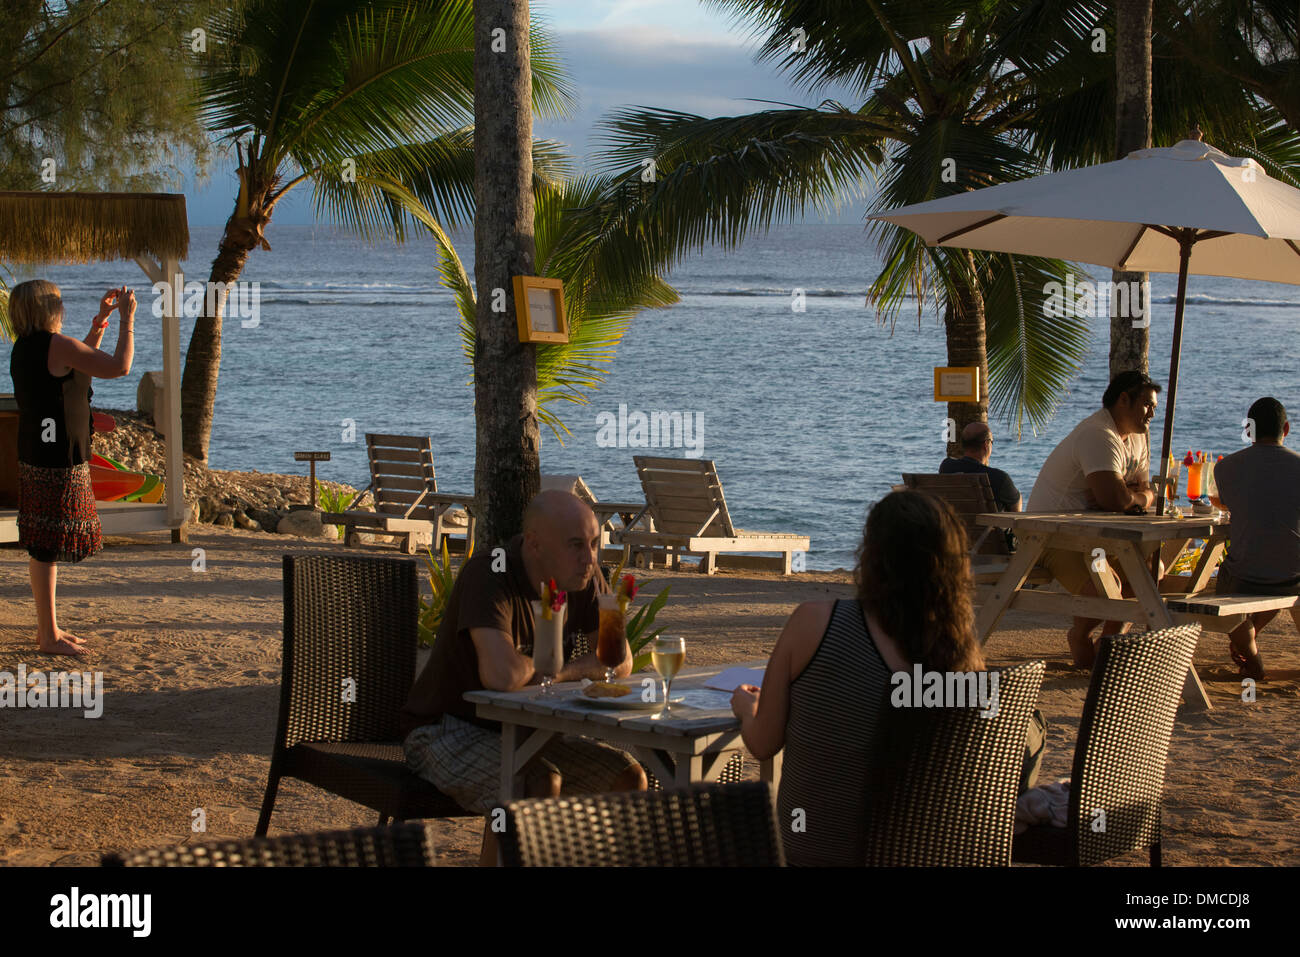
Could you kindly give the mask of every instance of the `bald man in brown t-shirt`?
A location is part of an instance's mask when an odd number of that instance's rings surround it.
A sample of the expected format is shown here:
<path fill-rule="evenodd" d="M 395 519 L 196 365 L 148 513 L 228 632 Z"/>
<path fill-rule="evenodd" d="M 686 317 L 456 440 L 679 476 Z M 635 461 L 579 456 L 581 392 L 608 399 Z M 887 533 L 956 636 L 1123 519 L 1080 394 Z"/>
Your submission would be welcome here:
<path fill-rule="evenodd" d="M 523 534 L 509 543 L 503 561 L 489 552 L 476 554 L 462 567 L 447 603 L 429 662 L 415 684 L 401 717 L 408 766 L 467 809 L 487 814 L 497 802 L 501 763 L 500 724 L 478 718 L 463 693 L 481 689 L 515 691 L 539 680 L 532 665 L 533 617 L 530 602 L 539 599 L 538 584 L 553 579 L 568 595 L 564 640 L 565 663 L 555 680 L 603 679 L 605 670 L 592 653 L 573 659 L 575 633 L 589 634 L 589 647 L 594 647 L 598 621 L 597 594 L 610 591 L 598 567 L 600 529 L 591 508 L 567 491 L 541 491 L 524 513 Z M 647 782 L 643 769 L 633 756 L 587 737 L 553 737 L 524 768 L 526 796 L 545 797 L 569 793 L 645 789 Z M 496 846 L 490 827 L 485 825 L 482 863 L 496 862 Z M 623 661 L 615 670 L 619 678 L 630 674 L 632 656 L 624 640 Z"/>

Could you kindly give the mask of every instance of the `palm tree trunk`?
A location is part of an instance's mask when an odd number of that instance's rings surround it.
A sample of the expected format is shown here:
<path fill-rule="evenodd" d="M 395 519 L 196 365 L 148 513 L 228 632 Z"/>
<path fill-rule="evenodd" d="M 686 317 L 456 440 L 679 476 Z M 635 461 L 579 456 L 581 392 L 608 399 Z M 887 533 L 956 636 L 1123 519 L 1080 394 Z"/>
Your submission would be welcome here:
<path fill-rule="evenodd" d="M 215 288 L 223 291 L 213 299 L 214 309 L 208 311 L 206 295 L 203 313 L 197 318 L 186 353 L 181 385 L 181 417 L 183 449 L 185 453 L 206 463 L 210 440 L 222 347 L 222 321 L 226 299 L 226 284 L 237 281 L 253 247 L 250 242 L 237 240 L 237 214 L 233 214 L 228 221 L 210 270 L 209 282 L 223 284 Z"/>
<path fill-rule="evenodd" d="M 477 515 L 476 548 L 490 548 L 504 543 L 521 530 L 523 511 L 539 487 L 539 432 L 537 419 L 535 346 L 518 341 L 512 276 L 535 274 L 534 207 L 532 192 L 532 153 L 531 75 L 529 60 L 529 5 L 527 0 L 475 0 L 475 278 L 477 291 L 475 369 L 476 433 L 475 503 Z M 504 297 L 505 311 L 492 310 Z"/>
<path fill-rule="evenodd" d="M 1152 0 L 1118 0 L 1116 7 L 1116 159 L 1124 158 L 1130 151 L 1152 147 L 1152 60 L 1151 45 L 1152 23 Z M 1131 298 L 1125 315 L 1116 308 L 1121 299 L 1116 293 L 1111 295 L 1109 371 L 1112 378 L 1122 372 L 1131 370 L 1148 371 L 1150 305 L 1142 292 L 1149 277 L 1147 273 L 1117 271 L 1112 271 L 1112 290 L 1124 288 L 1139 291 L 1141 310 L 1135 309 Z"/>
<path fill-rule="evenodd" d="M 954 441 L 948 443 L 947 454 L 951 457 L 960 457 L 962 453 L 960 442 L 961 431 L 970 423 L 987 421 L 988 397 L 988 374 L 984 301 L 978 287 L 959 277 L 955 282 L 957 292 L 946 302 L 944 318 L 946 332 L 948 365 L 958 367 L 975 367 L 979 369 L 980 402 L 948 402 L 948 415 L 955 423 Z M 973 257 L 968 251 L 967 260 L 972 276 L 974 272 Z"/>

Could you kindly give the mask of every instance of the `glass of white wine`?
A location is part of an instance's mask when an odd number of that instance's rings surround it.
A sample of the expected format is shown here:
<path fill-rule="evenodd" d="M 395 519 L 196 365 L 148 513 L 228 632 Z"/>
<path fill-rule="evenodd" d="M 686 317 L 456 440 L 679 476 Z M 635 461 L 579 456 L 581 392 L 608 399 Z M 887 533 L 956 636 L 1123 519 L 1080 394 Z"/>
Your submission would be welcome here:
<path fill-rule="evenodd" d="M 671 684 L 673 679 L 683 666 L 685 657 L 685 648 L 684 639 L 679 637 L 659 636 L 654 640 L 651 657 L 653 666 L 664 682 L 664 702 L 658 716 L 662 718 L 669 717 L 671 710 L 670 700 Z"/>

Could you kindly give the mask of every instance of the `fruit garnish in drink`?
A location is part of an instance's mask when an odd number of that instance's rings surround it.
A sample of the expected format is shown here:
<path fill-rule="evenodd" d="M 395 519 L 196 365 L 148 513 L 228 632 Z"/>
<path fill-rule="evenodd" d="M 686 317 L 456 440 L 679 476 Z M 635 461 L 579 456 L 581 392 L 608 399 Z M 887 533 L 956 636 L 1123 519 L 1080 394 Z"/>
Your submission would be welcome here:
<path fill-rule="evenodd" d="M 638 590 L 634 576 L 630 573 L 625 575 L 619 580 L 616 594 L 620 610 L 625 616 L 627 613 L 627 609 L 630 602 L 635 596 Z"/>
<path fill-rule="evenodd" d="M 550 602 L 550 609 L 554 612 L 558 613 L 567 601 L 567 592 L 563 591 L 556 591 Z"/>

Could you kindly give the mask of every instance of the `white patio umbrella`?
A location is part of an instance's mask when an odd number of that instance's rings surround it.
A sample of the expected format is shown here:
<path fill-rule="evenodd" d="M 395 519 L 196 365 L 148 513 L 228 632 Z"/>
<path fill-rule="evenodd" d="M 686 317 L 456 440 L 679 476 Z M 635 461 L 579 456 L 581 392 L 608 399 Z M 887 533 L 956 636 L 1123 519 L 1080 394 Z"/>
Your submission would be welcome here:
<path fill-rule="evenodd" d="M 927 244 L 1048 257 L 1090 263 L 1118 270 L 1175 273 L 1179 275 L 1158 491 L 1158 514 L 1163 512 L 1176 399 L 1187 276 L 1197 274 L 1300 284 L 1300 190 L 1269 177 L 1253 159 L 1231 157 L 1197 139 L 1187 139 L 1172 147 L 1137 150 L 1120 160 L 1084 168 L 1053 173 L 908 206 L 870 217 L 907 228 L 921 236 Z"/>

